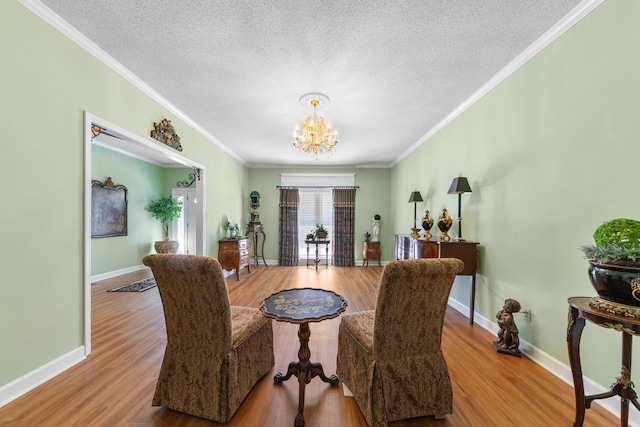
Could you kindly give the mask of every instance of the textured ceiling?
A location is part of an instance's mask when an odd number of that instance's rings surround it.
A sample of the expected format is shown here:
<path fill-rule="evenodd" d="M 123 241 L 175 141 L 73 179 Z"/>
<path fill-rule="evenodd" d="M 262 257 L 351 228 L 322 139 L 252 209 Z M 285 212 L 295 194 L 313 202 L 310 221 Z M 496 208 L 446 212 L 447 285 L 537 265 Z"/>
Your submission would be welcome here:
<path fill-rule="evenodd" d="M 139 78 L 249 166 L 345 166 L 366 167 L 389 166 L 402 157 L 432 129 L 501 70 L 582 2 L 578 0 L 406 0 L 402 1 L 346 0 L 311 1 L 307 0 L 234 1 L 172 0 L 44 0 L 40 1 Z M 330 96 L 331 104 L 321 113 L 340 133 L 340 142 L 329 157 L 310 158 L 300 154 L 290 145 L 294 125 L 302 123 L 309 112 L 297 102 L 302 94 L 318 91 Z"/>

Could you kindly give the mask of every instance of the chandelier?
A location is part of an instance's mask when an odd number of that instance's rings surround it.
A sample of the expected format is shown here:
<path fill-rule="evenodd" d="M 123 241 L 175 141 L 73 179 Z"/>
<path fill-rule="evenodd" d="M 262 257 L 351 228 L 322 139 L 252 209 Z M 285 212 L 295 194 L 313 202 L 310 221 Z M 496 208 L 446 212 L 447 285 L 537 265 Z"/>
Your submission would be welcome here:
<path fill-rule="evenodd" d="M 292 145 L 303 153 L 308 154 L 317 158 L 319 153 L 327 153 L 338 143 L 337 130 L 332 132 L 330 124 L 325 124 L 324 118 L 317 116 L 316 110 L 321 109 L 330 103 L 329 97 L 320 93 L 309 93 L 300 97 L 299 101 L 301 105 L 313 109 L 313 116 L 309 116 L 300 128 L 297 125 L 293 134 L 294 138 Z"/>

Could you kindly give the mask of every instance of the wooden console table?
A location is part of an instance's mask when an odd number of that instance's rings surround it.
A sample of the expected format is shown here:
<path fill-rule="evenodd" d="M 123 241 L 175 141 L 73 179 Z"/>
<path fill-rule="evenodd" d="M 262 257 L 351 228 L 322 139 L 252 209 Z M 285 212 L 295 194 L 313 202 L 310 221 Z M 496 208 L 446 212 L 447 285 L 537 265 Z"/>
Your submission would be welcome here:
<path fill-rule="evenodd" d="M 248 245 L 248 240 L 245 236 L 237 239 L 225 239 L 219 240 L 219 246 L 218 259 L 223 269 L 229 271 L 236 270 L 236 277 L 239 281 L 239 272 L 243 267 L 247 267 L 247 270 L 250 274 L 250 249 Z"/>
<path fill-rule="evenodd" d="M 567 335 L 568 350 L 574 386 L 576 405 L 576 413 L 573 427 L 582 427 L 585 416 L 585 409 L 590 407 L 593 400 L 616 396 L 621 396 L 621 427 L 628 426 L 629 406 L 629 401 L 640 411 L 640 407 L 631 379 L 631 370 L 632 336 L 640 334 L 640 318 L 625 315 L 628 306 L 607 301 L 602 304 L 604 309 L 595 308 L 590 305 L 592 298 L 588 297 L 573 297 L 568 299 L 569 307 L 569 315 Z M 596 395 L 585 396 L 580 357 L 580 342 L 582 331 L 585 325 L 585 320 L 606 328 L 610 328 L 622 333 L 622 359 L 621 374 L 611 386 L 610 391 Z M 640 308 L 633 307 L 631 309 L 640 314 Z"/>
<path fill-rule="evenodd" d="M 470 307 L 470 311 L 469 316 L 470 324 L 474 324 L 475 303 L 477 260 L 477 248 L 478 242 L 466 241 L 459 242 L 415 239 L 407 235 L 401 235 L 395 234 L 395 247 L 394 251 L 397 259 L 440 258 L 456 258 L 464 261 L 464 269 L 457 275 L 471 276 Z"/>

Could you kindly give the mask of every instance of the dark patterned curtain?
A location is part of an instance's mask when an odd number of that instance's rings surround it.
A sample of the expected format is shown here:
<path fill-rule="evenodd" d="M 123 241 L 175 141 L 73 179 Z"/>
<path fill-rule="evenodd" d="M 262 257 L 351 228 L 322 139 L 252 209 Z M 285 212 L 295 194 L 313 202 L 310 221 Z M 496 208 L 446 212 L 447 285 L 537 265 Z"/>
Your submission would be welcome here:
<path fill-rule="evenodd" d="M 299 200 L 298 189 L 290 189 L 280 188 L 279 216 L 279 253 L 278 264 L 284 266 L 294 266 L 298 265 L 299 258 L 298 235 L 298 210 Z"/>
<path fill-rule="evenodd" d="M 347 189 L 333 189 L 334 222 L 333 225 L 333 264 L 336 266 L 355 266 L 354 248 L 355 236 L 355 204 L 356 188 L 349 188 Z"/>

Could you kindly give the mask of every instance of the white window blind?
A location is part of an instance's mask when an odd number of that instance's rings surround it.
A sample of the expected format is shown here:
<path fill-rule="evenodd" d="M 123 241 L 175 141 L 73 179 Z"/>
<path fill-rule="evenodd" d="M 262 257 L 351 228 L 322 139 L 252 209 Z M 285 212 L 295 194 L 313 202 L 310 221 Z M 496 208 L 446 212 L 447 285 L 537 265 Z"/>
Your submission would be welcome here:
<path fill-rule="evenodd" d="M 323 224 L 328 233 L 328 239 L 332 240 L 333 211 L 332 200 L 332 187 L 346 187 L 355 185 L 355 174 L 315 174 L 293 173 L 281 173 L 281 186 L 298 187 L 299 194 L 298 223 L 299 256 L 306 259 L 307 253 L 307 248 L 304 242 L 307 234 L 315 231 L 317 224 Z M 315 257 L 315 246 L 310 248 L 309 257 Z M 319 251 L 319 258 L 325 259 L 325 251 Z"/>
<path fill-rule="evenodd" d="M 332 232 L 332 216 L 333 212 L 332 203 L 332 188 L 299 188 L 298 227 L 298 234 L 300 258 L 306 258 L 306 252 L 307 248 L 305 243 L 306 235 L 315 231 L 317 224 L 323 224 L 328 233 L 327 239 L 331 240 Z M 325 251 L 319 251 L 320 258 L 325 259 Z M 313 250 L 313 254 L 309 256 L 315 256 L 315 246 L 311 246 L 310 251 Z"/>

